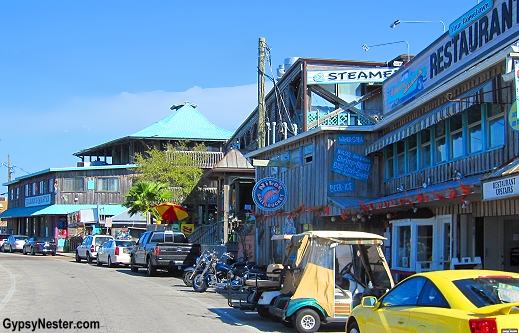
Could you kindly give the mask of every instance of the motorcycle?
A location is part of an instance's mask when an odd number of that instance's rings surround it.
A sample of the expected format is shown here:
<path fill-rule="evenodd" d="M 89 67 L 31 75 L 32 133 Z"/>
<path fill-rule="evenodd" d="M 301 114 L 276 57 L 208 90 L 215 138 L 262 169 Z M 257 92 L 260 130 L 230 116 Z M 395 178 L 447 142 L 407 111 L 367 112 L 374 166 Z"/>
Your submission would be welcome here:
<path fill-rule="evenodd" d="M 196 263 L 192 266 L 185 269 L 183 275 L 183 281 L 186 286 L 191 287 L 193 286 L 193 281 L 194 277 L 202 272 L 206 266 L 210 261 L 211 256 L 215 256 L 217 255 L 214 249 L 211 250 L 207 249 L 202 252 L 202 254 L 196 259 Z"/>
<path fill-rule="evenodd" d="M 219 259 L 216 255 L 212 255 L 202 271 L 194 276 L 193 281 L 193 289 L 197 292 L 205 292 L 208 288 L 227 289 L 229 282 L 232 288 L 240 288 L 247 276 L 249 268 L 244 261 L 240 261 L 231 265 L 222 262 L 224 258 L 233 259 L 232 253 L 224 253 Z"/>

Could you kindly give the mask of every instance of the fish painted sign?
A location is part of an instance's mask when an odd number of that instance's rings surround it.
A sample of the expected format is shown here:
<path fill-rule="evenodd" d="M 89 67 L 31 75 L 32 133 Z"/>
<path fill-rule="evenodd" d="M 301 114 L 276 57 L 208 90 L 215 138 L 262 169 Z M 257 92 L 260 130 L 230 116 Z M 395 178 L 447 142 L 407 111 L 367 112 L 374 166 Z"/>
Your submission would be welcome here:
<path fill-rule="evenodd" d="M 284 205 L 286 201 L 286 194 L 287 192 L 286 187 L 283 182 L 275 178 L 263 178 L 256 183 L 253 189 L 253 200 L 257 207 L 263 210 L 268 211 L 272 211 L 280 209 Z"/>

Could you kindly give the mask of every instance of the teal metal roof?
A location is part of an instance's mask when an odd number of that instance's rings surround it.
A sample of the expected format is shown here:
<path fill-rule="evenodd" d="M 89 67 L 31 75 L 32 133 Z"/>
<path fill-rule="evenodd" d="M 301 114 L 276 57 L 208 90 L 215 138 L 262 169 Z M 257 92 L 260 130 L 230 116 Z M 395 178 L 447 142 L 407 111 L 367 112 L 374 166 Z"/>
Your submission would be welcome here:
<path fill-rule="evenodd" d="M 154 138 L 177 139 L 185 140 L 189 139 L 204 140 L 227 140 L 231 137 L 233 133 L 224 129 L 218 127 L 210 122 L 188 102 L 172 107 L 173 113 L 169 116 L 131 135 L 128 137 L 139 138 Z"/>
<path fill-rule="evenodd" d="M 46 215 L 63 215 L 76 212 L 83 209 L 93 209 L 99 207 L 101 215 L 113 216 L 125 211 L 127 208 L 121 205 L 91 205 L 85 204 L 81 205 L 73 204 L 54 204 L 54 205 L 31 207 L 24 207 L 8 208 L 7 210 L 0 214 L 0 218 L 9 218 L 22 217 Z"/>

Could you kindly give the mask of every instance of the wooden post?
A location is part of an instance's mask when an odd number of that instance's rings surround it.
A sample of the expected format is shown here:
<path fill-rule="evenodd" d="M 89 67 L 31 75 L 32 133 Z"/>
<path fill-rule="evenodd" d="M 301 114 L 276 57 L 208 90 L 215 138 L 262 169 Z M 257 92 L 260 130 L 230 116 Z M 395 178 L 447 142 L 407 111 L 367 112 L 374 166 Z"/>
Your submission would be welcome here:
<path fill-rule="evenodd" d="M 224 196 L 224 201 L 223 199 L 224 206 L 223 237 L 220 238 L 223 239 L 223 244 L 227 244 L 228 240 L 229 224 L 229 185 L 228 186 L 227 184 L 223 186 Z"/>

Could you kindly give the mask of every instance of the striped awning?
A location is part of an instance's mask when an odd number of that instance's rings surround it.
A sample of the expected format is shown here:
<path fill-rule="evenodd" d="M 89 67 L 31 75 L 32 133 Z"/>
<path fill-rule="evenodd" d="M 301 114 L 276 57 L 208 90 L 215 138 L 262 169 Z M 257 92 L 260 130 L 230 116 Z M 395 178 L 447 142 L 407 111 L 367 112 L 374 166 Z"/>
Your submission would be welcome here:
<path fill-rule="evenodd" d="M 380 150 L 386 146 L 404 139 L 423 130 L 464 110 L 473 104 L 477 103 L 476 98 L 472 99 L 466 99 L 469 97 L 475 95 L 477 91 L 482 89 L 483 84 L 468 91 L 455 101 L 444 104 L 437 108 L 417 118 L 411 122 L 382 137 L 366 148 L 366 155 Z M 461 104 L 458 100 L 464 101 Z"/>

